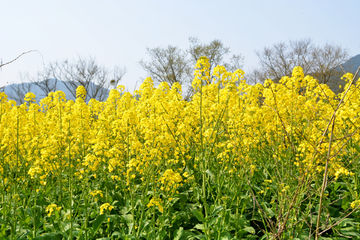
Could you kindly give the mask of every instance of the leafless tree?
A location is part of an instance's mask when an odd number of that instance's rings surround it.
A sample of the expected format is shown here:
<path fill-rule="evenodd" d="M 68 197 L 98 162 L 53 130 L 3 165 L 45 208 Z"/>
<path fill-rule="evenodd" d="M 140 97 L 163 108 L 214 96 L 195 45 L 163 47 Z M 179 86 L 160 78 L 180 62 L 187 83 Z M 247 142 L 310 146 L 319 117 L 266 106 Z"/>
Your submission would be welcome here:
<path fill-rule="evenodd" d="M 240 54 L 236 55 L 234 55 L 230 58 L 229 62 L 224 63 L 224 65 L 227 71 L 231 72 L 235 72 L 238 69 L 242 69 L 244 60 L 244 57 Z"/>
<path fill-rule="evenodd" d="M 266 78 L 266 76 L 265 72 L 258 69 L 254 69 L 250 71 L 248 72 L 250 73 L 246 73 L 245 76 L 246 82 L 249 84 L 254 84 L 254 85 L 258 83 L 263 83 Z"/>
<path fill-rule="evenodd" d="M 44 95 L 40 96 L 42 98 L 48 96 L 50 92 L 55 92 L 57 89 L 58 91 L 57 86 L 58 80 L 52 76 L 52 70 L 49 66 L 45 66 L 43 70 L 42 71 L 38 71 L 36 76 L 32 76 L 28 74 L 28 73 L 23 76 L 23 75 L 20 76 L 22 80 L 22 82 L 29 82 L 37 86 L 42 90 L 43 94 Z"/>
<path fill-rule="evenodd" d="M 29 83 L 20 83 L 18 84 L 11 84 L 10 87 L 10 92 L 8 95 L 9 98 L 16 101 L 18 104 L 22 104 L 25 102 L 24 98 L 27 93 L 32 91 L 32 85 Z"/>
<path fill-rule="evenodd" d="M 179 47 L 169 45 L 167 48 L 156 47 L 151 49 L 147 47 L 147 53 L 150 57 L 151 61 L 147 62 L 143 60 L 143 59 L 139 61 L 139 64 L 147 73 L 153 80 L 156 83 L 167 82 L 170 86 L 176 82 L 180 83 L 183 87 L 185 91 L 184 98 L 187 99 L 190 97 L 191 93 L 190 89 L 193 71 L 187 58 L 187 53 L 178 48 Z"/>
<path fill-rule="evenodd" d="M 205 44 L 201 43 L 199 39 L 195 37 L 189 37 L 190 46 L 188 52 L 191 58 L 191 63 L 194 65 L 201 56 L 206 56 L 209 60 L 210 67 L 210 71 L 215 67 L 222 64 L 226 67 L 228 71 L 234 71 L 242 67 L 242 63 L 244 58 L 241 54 L 237 55 L 233 55 L 228 64 L 223 61 L 225 55 L 230 54 L 230 48 L 225 46 L 220 40 L 216 39 L 209 43 L 210 44 Z"/>
<path fill-rule="evenodd" d="M 141 60 L 139 64 L 147 73 L 153 79 L 155 83 L 166 82 L 170 85 L 176 82 L 180 83 L 182 85 L 184 93 L 183 92 L 184 99 L 188 100 L 193 93 L 191 87 L 191 83 L 193 79 L 194 65 L 201 56 L 207 56 L 210 64 L 210 71 L 217 65 L 222 64 L 230 71 L 234 71 L 242 66 L 243 57 L 240 55 L 234 55 L 227 63 L 223 61 L 224 56 L 230 53 L 229 47 L 225 47 L 220 40 L 215 40 L 208 44 L 203 44 L 195 37 L 189 37 L 190 46 L 188 50 L 182 50 L 175 46 L 170 45 L 166 48 L 160 47 L 152 48 L 147 48 L 147 52 L 151 59 L 150 61 Z"/>
<path fill-rule="evenodd" d="M 84 58 L 78 57 L 77 62 L 71 62 L 67 60 L 49 63 L 47 67 L 45 67 L 43 72 L 39 72 L 37 78 L 28 78 L 34 83 L 42 89 L 46 95 L 50 92 L 55 90 L 59 81 L 61 81 L 69 91 L 74 98 L 76 98 L 76 90 L 79 85 L 83 86 L 87 92 L 87 96 L 86 100 L 93 98 L 103 102 L 107 97 L 109 90 L 111 84 L 118 84 L 127 71 L 126 67 L 121 68 L 119 67 L 115 67 L 111 74 L 110 70 L 97 64 L 94 57 Z"/>
<path fill-rule="evenodd" d="M 305 75 L 311 75 L 318 79 L 322 83 L 327 83 L 331 77 L 336 75 L 339 71 L 335 68 L 340 64 L 349 59 L 348 49 L 332 44 L 326 44 L 323 46 L 316 46 L 311 39 L 301 39 L 303 40 L 289 41 L 289 43 L 281 42 L 269 47 L 265 47 L 260 51 L 255 51 L 255 54 L 258 56 L 261 70 L 258 70 L 257 76 L 261 77 L 260 81 L 264 81 L 265 79 L 269 78 L 276 82 L 280 80 L 282 76 L 291 76 L 292 71 L 295 66 L 302 66 Z"/>
<path fill-rule="evenodd" d="M 151 49 L 147 47 L 147 54 L 151 57 L 151 61 L 149 62 L 142 60 L 139 61 L 140 66 L 150 75 L 155 82 L 167 82 L 171 85 L 176 82 L 182 84 L 186 82 L 191 75 L 191 68 L 187 59 L 186 58 L 186 53 L 177 47 L 169 45 L 167 48 L 162 48 L 158 47 Z"/>
<path fill-rule="evenodd" d="M 346 61 L 349 57 L 348 51 L 340 46 L 329 44 L 327 44 L 321 47 L 315 47 L 313 53 L 313 63 L 316 67 L 313 71 L 313 76 L 318 79 L 320 83 L 327 83 L 331 77 L 335 77 L 340 78 L 343 73 L 338 69 L 336 67 Z"/>

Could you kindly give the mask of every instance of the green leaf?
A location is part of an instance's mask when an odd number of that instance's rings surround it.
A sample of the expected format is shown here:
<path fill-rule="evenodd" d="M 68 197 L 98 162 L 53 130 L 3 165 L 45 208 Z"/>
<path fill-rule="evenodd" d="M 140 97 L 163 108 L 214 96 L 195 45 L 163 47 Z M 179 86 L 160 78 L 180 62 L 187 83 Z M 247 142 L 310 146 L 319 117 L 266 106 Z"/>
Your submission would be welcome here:
<path fill-rule="evenodd" d="M 77 240 L 83 240 L 84 239 L 84 235 L 82 235 L 82 229 L 80 229 L 78 233 Z"/>
<path fill-rule="evenodd" d="M 183 227 L 181 227 L 176 231 L 175 235 L 174 240 L 180 240 L 180 239 L 183 234 Z"/>
<path fill-rule="evenodd" d="M 220 236 L 220 240 L 230 240 L 231 239 L 231 235 L 227 232 L 222 232 Z"/>
<path fill-rule="evenodd" d="M 344 228 L 340 229 L 340 232 L 345 235 L 357 237 L 360 237 L 360 234 L 356 232 L 356 229 L 355 228 L 351 226 L 351 227 Z"/>
<path fill-rule="evenodd" d="M 213 216 L 219 215 L 217 214 L 225 208 L 221 205 L 220 205 L 213 207 L 215 205 L 212 206 L 213 210 L 211 214 Z"/>
<path fill-rule="evenodd" d="M 44 234 L 41 236 L 33 238 L 33 240 L 61 240 L 63 238 L 62 234 L 58 233 L 47 233 L 45 234 Z"/>
<path fill-rule="evenodd" d="M 334 189 L 333 190 L 335 191 L 341 186 L 340 183 L 336 182 L 334 186 Z"/>
<path fill-rule="evenodd" d="M 337 217 L 339 216 L 339 209 L 331 206 L 327 206 L 326 208 L 328 209 L 330 214 L 332 215 L 330 216 Z"/>
<path fill-rule="evenodd" d="M 51 203 L 46 201 L 40 200 L 36 200 L 37 205 L 42 206 L 46 206 L 50 204 Z"/>
<path fill-rule="evenodd" d="M 252 227 L 245 227 L 244 230 L 252 234 L 255 234 L 255 229 Z"/>
<path fill-rule="evenodd" d="M 360 146 L 356 145 L 354 145 L 354 147 L 360 154 Z"/>
<path fill-rule="evenodd" d="M 206 236 L 202 234 L 200 235 L 195 235 L 195 238 L 200 239 L 206 239 Z"/>
<path fill-rule="evenodd" d="M 105 214 L 101 214 L 103 215 L 99 215 L 93 223 L 93 227 L 92 232 L 94 236 L 99 229 L 101 225 L 106 218 L 108 216 Z"/>
<path fill-rule="evenodd" d="M 194 227 L 195 229 L 204 230 L 204 225 L 202 224 L 196 224 Z"/>
<path fill-rule="evenodd" d="M 341 205 L 342 209 L 346 210 L 347 209 L 349 208 L 350 202 L 348 195 L 347 197 L 343 198 L 342 201 Z"/>
<path fill-rule="evenodd" d="M 206 173 L 212 178 L 214 178 L 214 174 L 208 169 L 207 168 Z"/>
<path fill-rule="evenodd" d="M 111 236 L 114 237 L 122 238 L 121 237 L 123 236 L 120 232 L 116 231 L 114 232 L 113 232 Z"/>
<path fill-rule="evenodd" d="M 127 215 L 122 215 L 122 217 L 125 221 L 126 223 L 133 222 L 133 216 L 130 214 L 125 214 Z"/>
<path fill-rule="evenodd" d="M 270 217 L 274 217 L 275 215 L 275 214 L 272 209 L 267 207 L 266 205 L 265 208 L 265 209 L 268 214 Z"/>
<path fill-rule="evenodd" d="M 195 209 L 191 211 L 200 222 L 204 222 L 204 218 L 201 212 Z"/>

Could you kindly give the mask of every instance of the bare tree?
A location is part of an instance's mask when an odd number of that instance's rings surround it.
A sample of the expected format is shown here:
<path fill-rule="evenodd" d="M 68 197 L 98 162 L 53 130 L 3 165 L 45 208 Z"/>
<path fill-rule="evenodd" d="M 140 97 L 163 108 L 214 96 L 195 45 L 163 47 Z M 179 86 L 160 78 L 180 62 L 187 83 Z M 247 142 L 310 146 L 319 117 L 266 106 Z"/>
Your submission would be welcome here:
<path fill-rule="evenodd" d="M 339 71 L 335 67 L 349 59 L 348 50 L 333 44 L 327 44 L 323 46 L 316 46 L 311 39 L 301 39 L 303 40 L 289 41 L 289 43 L 281 42 L 269 47 L 265 47 L 260 51 L 255 51 L 255 54 L 258 56 L 261 70 L 258 70 L 257 76 L 261 78 L 262 83 L 265 79 L 269 78 L 276 82 L 280 80 L 282 76 L 291 76 L 292 70 L 295 66 L 302 66 L 305 75 L 311 75 L 318 79 L 322 83 L 327 83 L 331 77 L 336 75 Z"/>
<path fill-rule="evenodd" d="M 229 62 L 224 63 L 224 65 L 227 71 L 231 72 L 235 72 L 237 69 L 241 69 L 243 67 L 244 57 L 240 54 L 236 55 L 234 55 L 230 58 Z"/>
<path fill-rule="evenodd" d="M 188 100 L 191 95 L 191 85 L 192 75 L 193 71 L 187 58 L 187 53 L 178 48 L 179 47 L 169 45 L 167 48 L 156 47 L 151 49 L 147 47 L 147 52 L 151 59 L 151 61 L 147 62 L 143 60 L 143 59 L 139 61 L 139 64 L 156 83 L 165 82 L 169 83 L 170 86 L 176 82 L 180 83 L 183 87 L 184 94 L 184 98 Z"/>
<path fill-rule="evenodd" d="M 140 66 L 146 71 L 155 82 L 167 82 L 171 85 L 176 82 L 183 84 L 188 81 L 189 77 L 191 78 L 191 68 L 189 62 L 186 58 L 186 53 L 177 47 L 169 45 L 167 48 L 162 48 L 158 47 L 151 49 L 147 47 L 147 54 L 151 57 L 151 61 L 149 62 L 142 60 L 139 61 Z"/>
<path fill-rule="evenodd" d="M 76 90 L 79 85 L 83 86 L 87 92 L 87 96 L 86 100 L 93 98 L 103 102 L 107 97 L 109 90 L 111 84 L 118 84 L 127 71 L 126 67 L 121 68 L 116 66 L 112 72 L 112 73 L 106 68 L 97 64 L 94 57 L 84 58 L 78 57 L 77 62 L 71 62 L 67 60 L 49 63 L 47 67 L 44 68 L 44 71 L 38 73 L 37 78 L 29 78 L 29 80 L 41 88 L 46 95 L 50 92 L 55 90 L 59 81 L 61 81 L 69 91 L 74 98 L 76 98 Z"/>
<path fill-rule="evenodd" d="M 224 47 L 223 43 L 219 40 L 215 40 L 208 44 L 203 44 L 195 37 L 189 37 L 190 46 L 188 50 L 182 50 L 177 47 L 169 45 L 167 48 L 160 47 L 152 48 L 153 49 L 147 48 L 147 52 L 151 59 L 150 61 L 139 60 L 139 64 L 147 73 L 153 79 L 155 83 L 166 82 L 171 85 L 176 82 L 180 83 L 182 85 L 184 93 L 183 92 L 184 99 L 188 100 L 193 93 L 191 87 L 191 83 L 193 79 L 193 73 L 195 64 L 201 56 L 207 56 L 210 64 L 210 70 L 217 65 L 222 64 L 228 69 L 226 70 L 234 71 L 242 66 L 243 57 L 240 55 L 233 55 L 229 62 L 224 62 L 223 57 L 230 53 L 229 47 Z"/>
<path fill-rule="evenodd" d="M 282 76 L 290 76 L 294 65 L 294 60 L 292 55 L 286 43 L 282 42 L 276 44 L 271 47 L 266 47 L 260 52 L 256 50 L 256 54 L 259 58 L 261 67 L 263 71 L 263 75 L 276 81 L 280 80 Z"/>
<path fill-rule="evenodd" d="M 315 47 L 313 53 L 313 64 L 315 65 L 315 69 L 313 69 L 313 76 L 318 79 L 320 83 L 328 83 L 331 77 L 335 77 L 340 78 L 343 73 L 338 69 L 336 67 L 344 62 L 349 59 L 349 55 L 347 50 L 342 48 L 343 47 L 330 44 L 327 44 L 322 47 Z"/>
<path fill-rule="evenodd" d="M 50 92 L 54 92 L 57 90 L 57 86 L 58 80 L 52 76 L 52 70 L 49 66 L 45 66 L 43 70 L 42 71 L 38 71 L 36 76 L 30 76 L 28 73 L 23 76 L 21 74 L 22 82 L 29 82 L 35 85 L 40 88 L 44 95 L 40 95 L 41 98 L 48 96 Z"/>
<path fill-rule="evenodd" d="M 32 85 L 29 83 L 20 83 L 18 84 L 14 84 L 10 85 L 10 92 L 8 95 L 9 98 L 15 100 L 18 104 L 22 104 L 25 102 L 24 98 L 27 93 L 32 91 Z"/>
<path fill-rule="evenodd" d="M 302 67 L 305 75 L 309 74 L 313 72 L 314 72 L 315 67 L 313 63 L 313 53 L 315 49 L 315 47 L 311 39 L 301 39 L 303 40 L 290 41 L 289 43 L 291 51 L 290 55 L 294 56 L 293 57 L 292 62 L 293 60 L 293 65 Z"/>
<path fill-rule="evenodd" d="M 248 84 L 252 84 L 263 83 L 266 78 L 266 75 L 264 71 L 258 69 L 254 69 L 245 74 L 245 78 Z"/>
<path fill-rule="evenodd" d="M 244 58 L 241 54 L 237 55 L 233 55 L 229 63 L 223 63 L 224 56 L 230 53 L 230 48 L 225 46 L 220 40 L 216 39 L 209 43 L 210 44 L 205 44 L 201 43 L 199 39 L 195 37 L 189 37 L 190 46 L 188 52 L 191 58 L 191 63 L 194 65 L 201 56 L 206 56 L 209 60 L 210 68 L 210 72 L 215 67 L 222 64 L 226 67 L 228 71 L 234 71 L 242 67 L 242 63 Z"/>

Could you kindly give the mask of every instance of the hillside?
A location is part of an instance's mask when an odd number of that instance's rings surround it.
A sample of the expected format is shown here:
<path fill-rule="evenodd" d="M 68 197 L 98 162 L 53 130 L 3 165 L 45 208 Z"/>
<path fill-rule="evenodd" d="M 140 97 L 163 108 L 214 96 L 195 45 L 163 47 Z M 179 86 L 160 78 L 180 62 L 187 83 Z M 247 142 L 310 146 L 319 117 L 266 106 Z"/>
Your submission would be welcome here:
<path fill-rule="evenodd" d="M 357 55 L 351 58 L 343 64 L 342 65 L 345 71 L 348 72 L 355 73 L 358 68 L 360 65 L 360 54 Z M 340 66 L 339 66 L 335 69 L 340 70 L 341 70 Z"/>
<path fill-rule="evenodd" d="M 21 95 L 20 99 L 23 99 L 24 95 L 28 92 L 33 92 L 36 96 L 36 102 L 38 103 L 42 98 L 47 97 L 45 93 L 39 86 L 34 83 L 22 83 L 18 84 L 12 84 L 7 86 L 0 90 L 1 92 L 5 92 L 9 98 L 10 99 L 17 101 L 19 103 L 21 103 L 18 96 Z M 75 100 L 75 96 L 71 93 L 64 83 L 63 81 L 58 80 L 54 79 L 50 79 L 48 82 L 49 86 L 56 91 L 60 90 L 64 92 L 68 100 Z M 109 92 L 109 89 L 100 87 L 102 89 L 99 91 L 103 91 L 106 99 L 107 96 Z M 91 83 L 89 87 L 89 89 L 95 89 L 99 87 L 99 86 L 93 83 Z M 98 99 L 96 100 L 100 100 L 102 99 Z"/>

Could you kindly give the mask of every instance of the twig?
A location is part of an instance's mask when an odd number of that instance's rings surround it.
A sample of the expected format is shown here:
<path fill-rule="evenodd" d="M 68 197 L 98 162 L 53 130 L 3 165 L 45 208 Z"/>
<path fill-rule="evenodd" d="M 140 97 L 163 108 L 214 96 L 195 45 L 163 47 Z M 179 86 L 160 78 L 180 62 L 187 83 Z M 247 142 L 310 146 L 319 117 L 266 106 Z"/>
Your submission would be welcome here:
<path fill-rule="evenodd" d="M 251 187 L 250 182 L 248 179 L 248 185 L 250 190 L 250 194 L 251 194 L 254 201 L 254 206 L 256 202 L 256 204 L 260 210 L 263 215 L 265 220 L 267 222 L 268 228 L 269 226 L 274 233 L 275 228 L 273 224 L 273 221 L 269 218 L 268 218 L 266 213 L 265 212 L 262 208 L 260 204 L 256 198 Z"/>
<path fill-rule="evenodd" d="M 330 134 L 330 137 L 328 151 L 326 160 L 325 169 L 322 186 L 320 196 L 319 208 L 316 227 L 315 240 L 319 238 L 320 234 L 319 232 L 321 215 L 322 207 L 323 196 L 327 185 L 327 181 L 328 167 L 330 156 L 331 150 L 331 146 L 333 135 L 335 123 L 335 119 L 337 111 L 340 107 L 345 98 L 345 97 L 354 81 L 360 69 L 360 67 L 359 67 L 345 93 L 339 102 L 330 120 L 326 129 L 323 134 L 323 136 L 325 136 L 332 122 L 331 136 Z M 320 141 L 319 145 L 320 145 L 323 139 L 323 137 Z"/>
<path fill-rule="evenodd" d="M 335 117 L 336 115 L 334 114 L 331 120 L 332 122 L 332 126 L 330 138 L 329 143 L 328 151 L 325 165 L 325 169 L 324 174 L 322 186 L 320 196 L 319 208 L 318 212 L 316 230 L 315 240 L 317 240 L 319 236 L 319 230 L 321 217 L 322 207 L 323 197 L 327 184 L 327 177 L 328 173 L 329 161 L 331 151 L 331 147 L 334 130 L 335 122 Z"/>
<path fill-rule="evenodd" d="M 343 71 L 344 74 L 346 74 L 346 72 L 340 63 L 339 65 Z"/>
<path fill-rule="evenodd" d="M 38 52 L 41 56 L 43 60 L 44 60 L 42 54 L 37 50 L 29 50 L 31 51 L 24 52 L 14 59 L 10 61 L 3 64 L 1 62 L 0 67 L 0 68 L 13 62 L 20 58 L 22 56 L 31 52 Z M 44 61 L 42 62 L 44 63 Z"/>
<path fill-rule="evenodd" d="M 318 234 L 320 235 L 333 227 L 339 224 L 346 218 L 358 209 L 360 208 L 360 205 L 355 208 L 349 213 L 345 216 L 335 223 L 331 225 L 327 228 Z"/>

